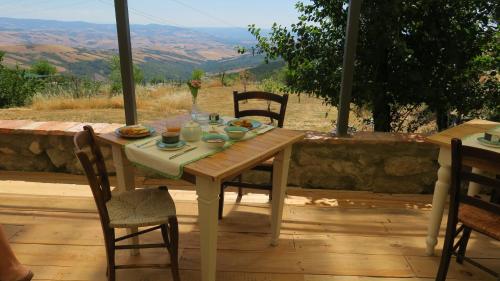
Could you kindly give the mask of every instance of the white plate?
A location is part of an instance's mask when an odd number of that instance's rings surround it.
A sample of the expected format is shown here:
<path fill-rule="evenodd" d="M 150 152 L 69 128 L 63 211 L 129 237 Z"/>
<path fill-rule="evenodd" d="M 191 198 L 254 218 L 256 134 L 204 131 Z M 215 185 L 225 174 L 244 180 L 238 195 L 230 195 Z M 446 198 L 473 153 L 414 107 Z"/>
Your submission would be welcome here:
<path fill-rule="evenodd" d="M 157 148 L 161 150 L 170 151 L 174 151 L 179 150 L 186 146 L 186 142 L 182 140 L 175 144 L 168 144 L 164 143 L 160 140 L 159 139 L 156 143 Z"/>

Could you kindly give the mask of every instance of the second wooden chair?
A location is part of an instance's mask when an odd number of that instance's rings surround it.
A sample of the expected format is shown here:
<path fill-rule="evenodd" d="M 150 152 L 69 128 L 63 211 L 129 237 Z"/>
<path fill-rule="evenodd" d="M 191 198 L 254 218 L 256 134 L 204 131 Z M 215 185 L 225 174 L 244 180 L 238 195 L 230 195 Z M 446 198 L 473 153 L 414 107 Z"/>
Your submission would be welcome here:
<path fill-rule="evenodd" d="M 494 174 L 500 174 L 500 157 L 498 153 L 468 146 L 462 146 L 462 142 L 458 139 L 452 139 L 452 172 L 449 209 L 446 233 L 441 260 L 437 276 L 435 281 L 444 281 L 446 278 L 450 262 L 452 256 L 455 255 L 458 263 L 466 261 L 499 278 L 499 273 L 465 256 L 467 246 L 472 230 L 487 236 L 493 239 L 500 241 L 500 205 L 467 195 L 462 193 L 461 187 L 463 182 L 473 182 L 490 187 L 497 191 L 500 191 L 500 180 L 492 178 L 469 171 L 466 167 L 495 167 L 496 173 L 491 170 Z M 454 241 L 462 233 L 461 237 L 456 242 Z"/>
<path fill-rule="evenodd" d="M 283 128 L 288 100 L 288 94 L 281 95 L 265 92 L 247 92 L 239 93 L 236 91 L 233 92 L 234 112 L 236 118 L 247 117 L 265 117 L 270 118 L 271 122 L 276 123 L 277 127 Z M 219 219 L 222 219 L 223 215 L 224 195 L 225 189 L 230 186 L 238 187 L 238 197 L 242 197 L 243 193 L 242 188 L 249 188 L 265 190 L 269 190 L 269 199 L 272 200 L 272 189 L 273 167 L 273 158 L 272 158 L 254 167 L 253 170 L 268 172 L 270 176 L 270 183 L 259 184 L 244 182 L 243 183 L 241 174 L 233 179 L 233 180 L 221 183 L 221 188 L 219 202 Z M 240 110 L 240 102 L 248 100 L 263 100 L 268 102 L 268 109 L 254 109 Z M 279 107 L 279 112 L 273 112 L 270 106 L 272 102 L 278 103 Z"/>

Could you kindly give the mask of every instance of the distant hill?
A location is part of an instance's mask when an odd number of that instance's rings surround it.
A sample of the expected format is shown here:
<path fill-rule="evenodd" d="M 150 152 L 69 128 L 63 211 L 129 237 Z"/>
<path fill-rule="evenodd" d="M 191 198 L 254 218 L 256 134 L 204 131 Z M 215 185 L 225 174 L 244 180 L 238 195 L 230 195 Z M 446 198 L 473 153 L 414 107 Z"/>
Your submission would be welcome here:
<path fill-rule="evenodd" d="M 131 32 L 134 61 L 144 70 L 146 78 L 159 77 L 167 79 L 186 79 L 194 68 L 201 68 L 210 73 L 255 67 L 263 62 L 262 56 L 241 55 L 236 52 L 235 47 L 255 45 L 255 41 L 251 34 L 244 28 L 187 28 L 163 25 L 151 24 L 147 25 L 131 25 Z M 0 18 L 0 51 L 6 52 L 5 63 L 27 67 L 37 60 L 46 59 L 56 65 L 59 71 L 102 79 L 109 73 L 106 62 L 111 56 L 118 53 L 117 47 L 116 28 L 114 24 L 99 24 L 83 22 L 67 22 L 48 20 Z"/>

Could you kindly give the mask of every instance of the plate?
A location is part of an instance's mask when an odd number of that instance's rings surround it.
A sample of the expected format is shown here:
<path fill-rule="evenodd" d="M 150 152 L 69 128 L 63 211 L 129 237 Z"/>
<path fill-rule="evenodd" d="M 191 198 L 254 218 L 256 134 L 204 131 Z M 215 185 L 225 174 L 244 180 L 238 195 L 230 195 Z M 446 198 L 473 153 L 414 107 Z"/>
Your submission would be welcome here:
<path fill-rule="evenodd" d="M 500 142 L 491 142 L 487 140 L 483 137 L 479 137 L 478 139 L 477 137 L 478 142 L 479 142 L 483 145 L 490 147 L 496 148 L 500 148 Z"/>
<path fill-rule="evenodd" d="M 149 129 L 149 132 L 143 134 L 137 135 L 124 135 L 120 133 L 120 129 L 124 127 L 117 128 L 115 131 L 115 134 L 120 137 L 125 138 L 135 139 L 142 138 L 149 136 L 155 133 L 156 132 L 154 128 L 146 126 L 145 127 Z"/>
<path fill-rule="evenodd" d="M 186 146 L 186 142 L 182 140 L 177 143 L 173 144 L 170 144 L 164 143 L 160 140 L 159 139 L 156 143 L 157 148 L 161 150 L 169 151 L 173 151 L 181 149 Z"/>
<path fill-rule="evenodd" d="M 227 123 L 228 126 L 232 126 L 243 127 L 243 126 L 235 124 L 238 121 L 242 120 L 246 120 L 250 122 L 252 126 L 253 127 L 246 127 L 247 129 L 252 130 L 258 128 L 262 125 L 262 123 L 256 120 L 243 118 L 239 118 L 241 119 L 236 119 L 232 120 Z"/>

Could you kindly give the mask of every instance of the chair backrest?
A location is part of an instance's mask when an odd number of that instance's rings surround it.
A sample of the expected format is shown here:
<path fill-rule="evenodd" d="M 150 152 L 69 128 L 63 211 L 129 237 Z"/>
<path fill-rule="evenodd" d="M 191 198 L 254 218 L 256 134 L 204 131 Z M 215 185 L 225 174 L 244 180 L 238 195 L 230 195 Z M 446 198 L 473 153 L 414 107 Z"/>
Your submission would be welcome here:
<path fill-rule="evenodd" d="M 92 127 L 90 126 L 85 126 L 83 131 L 79 132 L 74 136 L 75 152 L 82 166 L 93 194 L 93 196 L 99 212 L 103 226 L 109 224 L 109 215 L 105 204 L 111 199 L 111 193 L 109 179 L 102 153 L 97 143 L 96 136 Z"/>
<path fill-rule="evenodd" d="M 461 186 L 462 182 L 468 183 L 473 182 L 484 186 L 488 186 L 500 192 L 500 179 L 486 176 L 481 174 L 475 173 L 469 169 L 472 163 L 485 167 L 489 167 L 498 172 L 493 175 L 500 175 L 500 154 L 495 152 L 468 146 L 463 146 L 461 140 L 457 139 L 452 139 L 452 174 L 450 196 L 450 212 L 453 212 L 455 219 L 458 214 L 458 205 L 461 203 L 468 204 L 491 212 L 500 215 L 500 205 L 465 194 L 461 194 Z"/>
<path fill-rule="evenodd" d="M 240 93 L 236 91 L 233 92 L 234 106 L 234 112 L 236 118 L 252 116 L 268 117 L 272 120 L 276 120 L 278 124 L 278 127 L 283 127 L 288 99 L 288 94 L 280 95 L 274 93 L 253 91 L 251 92 L 244 92 Z M 269 102 L 275 102 L 280 104 L 279 112 L 275 112 L 271 111 L 270 107 L 266 110 L 259 109 L 245 110 L 240 110 L 239 102 L 243 100 L 248 100 L 250 99 L 265 100 Z"/>

